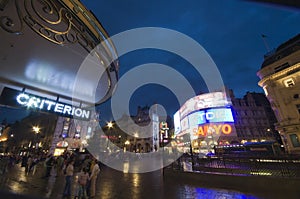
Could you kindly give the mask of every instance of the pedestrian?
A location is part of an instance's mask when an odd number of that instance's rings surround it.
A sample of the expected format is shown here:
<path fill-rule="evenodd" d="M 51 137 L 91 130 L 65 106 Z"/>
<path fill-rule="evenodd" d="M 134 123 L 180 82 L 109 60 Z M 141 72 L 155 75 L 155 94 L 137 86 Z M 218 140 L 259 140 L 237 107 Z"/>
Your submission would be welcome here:
<path fill-rule="evenodd" d="M 96 194 L 96 183 L 97 177 L 100 171 L 99 164 L 98 166 L 98 161 L 95 159 L 94 158 L 92 165 L 93 165 L 91 170 L 91 174 L 89 178 L 90 182 L 90 198 L 94 198 Z"/>
<path fill-rule="evenodd" d="M 56 176 L 58 176 L 62 175 L 62 172 L 64 164 L 64 159 L 62 155 L 58 157 L 57 157 L 56 172 Z"/>
<path fill-rule="evenodd" d="M 25 166 L 25 173 L 28 175 L 30 172 L 30 170 L 33 160 L 31 155 L 29 155 Z"/>
<path fill-rule="evenodd" d="M 63 195 L 64 198 L 70 198 L 71 196 L 71 191 L 72 179 L 74 172 L 74 160 L 69 160 L 71 161 L 67 164 L 65 174 L 65 185 Z"/>
<path fill-rule="evenodd" d="M 87 197 L 86 187 L 89 177 L 89 175 L 86 168 L 83 168 L 81 172 L 79 173 L 78 178 L 78 183 L 79 187 L 78 194 L 78 199 L 88 198 Z"/>
<path fill-rule="evenodd" d="M 28 169 L 31 170 L 32 170 L 32 174 L 34 175 L 36 171 L 36 167 L 38 163 L 38 158 L 35 156 L 33 159 L 33 161 L 30 168 Z"/>
<path fill-rule="evenodd" d="M 46 172 L 45 177 L 49 177 L 51 175 L 51 171 L 54 164 L 54 159 L 52 155 L 49 155 L 45 161 L 45 164 L 44 164 L 46 168 Z"/>

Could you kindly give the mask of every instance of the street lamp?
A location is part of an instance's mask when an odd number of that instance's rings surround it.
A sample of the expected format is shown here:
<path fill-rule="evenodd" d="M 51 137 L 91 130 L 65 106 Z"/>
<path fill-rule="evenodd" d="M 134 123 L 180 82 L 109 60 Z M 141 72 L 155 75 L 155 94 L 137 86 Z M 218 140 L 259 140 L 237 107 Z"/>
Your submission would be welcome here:
<path fill-rule="evenodd" d="M 37 135 L 40 131 L 40 127 L 38 126 L 33 126 L 32 129 Z"/>
<path fill-rule="evenodd" d="M 35 137 L 36 141 L 36 145 L 35 148 L 38 148 L 39 147 L 38 142 L 38 137 L 37 137 L 40 132 L 40 127 L 38 126 L 33 126 L 32 129 L 36 136 Z"/>
<path fill-rule="evenodd" d="M 124 144 L 125 144 L 124 148 L 124 152 L 126 152 L 126 150 L 127 146 L 131 143 L 130 142 L 129 140 L 126 140 Z"/>
<path fill-rule="evenodd" d="M 113 127 L 113 123 L 112 122 L 108 122 L 107 125 L 107 126 L 109 129 Z"/>
<path fill-rule="evenodd" d="M 111 132 L 111 128 L 113 128 L 113 123 L 111 121 L 107 123 L 107 128 L 108 126 L 109 131 L 107 135 L 107 148 L 108 150 L 109 139 L 109 135 Z"/>

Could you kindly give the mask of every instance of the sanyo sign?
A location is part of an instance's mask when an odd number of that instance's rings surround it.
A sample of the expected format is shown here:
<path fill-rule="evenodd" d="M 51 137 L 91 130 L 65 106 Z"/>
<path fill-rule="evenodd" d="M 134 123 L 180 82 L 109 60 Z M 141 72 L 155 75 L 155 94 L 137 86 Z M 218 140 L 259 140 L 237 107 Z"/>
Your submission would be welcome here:
<path fill-rule="evenodd" d="M 86 110 L 79 107 L 75 107 L 70 105 L 65 104 L 35 96 L 30 95 L 25 93 L 21 93 L 16 96 L 16 100 L 19 105 L 34 109 L 39 109 L 43 111 L 52 112 L 68 117 L 72 117 L 85 120 L 89 120 L 91 114 L 89 110 Z"/>

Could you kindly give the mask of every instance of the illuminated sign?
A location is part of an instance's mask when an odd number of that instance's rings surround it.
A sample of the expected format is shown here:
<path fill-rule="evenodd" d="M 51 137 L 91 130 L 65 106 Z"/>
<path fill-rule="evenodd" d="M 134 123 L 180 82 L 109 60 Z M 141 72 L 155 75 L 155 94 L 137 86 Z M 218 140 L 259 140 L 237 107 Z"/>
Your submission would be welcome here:
<path fill-rule="evenodd" d="M 234 122 L 233 116 L 232 113 L 231 108 L 217 108 L 215 109 L 208 109 L 200 111 L 195 112 L 188 115 L 188 118 L 190 126 L 195 126 L 201 124 L 209 123 L 228 122 Z"/>
<path fill-rule="evenodd" d="M 48 99 L 44 99 L 39 97 L 30 95 L 25 93 L 20 93 L 16 98 L 17 103 L 28 108 L 38 109 L 56 113 L 61 114 L 67 116 L 74 116 L 77 118 L 87 119 L 87 121 L 90 117 L 90 111 L 78 107 L 74 107 L 70 105 L 59 103 Z"/>
<path fill-rule="evenodd" d="M 236 135 L 236 130 L 234 126 L 234 119 L 231 107 L 231 103 L 230 99 L 227 99 L 225 92 L 211 92 L 213 93 L 202 94 L 192 98 L 187 101 L 174 115 L 175 135 L 179 137 L 189 133 L 190 139 L 193 140 L 202 137 L 216 136 L 215 139 L 218 139 L 219 136 L 231 136 Z"/>
<path fill-rule="evenodd" d="M 180 117 L 183 118 L 192 112 L 203 109 L 205 109 L 213 107 L 219 107 L 231 105 L 231 101 L 226 98 L 226 94 L 222 92 L 211 92 L 213 93 L 208 93 L 199 95 L 192 98 L 187 101 L 186 102 L 180 109 L 179 111 L 180 113 Z"/>
<path fill-rule="evenodd" d="M 175 135 L 179 133 L 180 133 L 181 129 L 180 120 L 180 115 L 178 110 L 174 115 L 174 131 Z"/>
<path fill-rule="evenodd" d="M 205 124 L 207 125 L 201 125 L 196 128 L 193 129 L 193 134 L 194 136 L 205 137 L 210 134 L 211 135 L 222 135 L 220 134 L 226 135 L 230 135 L 232 132 L 232 128 L 231 124 L 213 124 L 215 125 L 209 124 Z"/>
<path fill-rule="evenodd" d="M 28 108 L 29 109 L 42 111 L 55 113 L 62 116 L 85 120 L 89 120 L 90 119 L 91 111 L 78 107 L 77 107 L 56 101 L 26 93 L 17 91 L 12 89 L 5 88 L 1 95 L 0 102 L 2 104 L 10 105 L 12 106 Z"/>
<path fill-rule="evenodd" d="M 189 122 L 187 117 L 181 120 L 181 131 L 183 131 L 189 128 Z"/>

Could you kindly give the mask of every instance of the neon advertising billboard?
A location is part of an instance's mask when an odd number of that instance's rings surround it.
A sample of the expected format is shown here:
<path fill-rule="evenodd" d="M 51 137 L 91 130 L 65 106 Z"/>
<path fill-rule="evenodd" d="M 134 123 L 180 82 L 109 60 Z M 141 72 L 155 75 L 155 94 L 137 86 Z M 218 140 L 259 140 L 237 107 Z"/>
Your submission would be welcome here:
<path fill-rule="evenodd" d="M 196 125 L 208 123 L 221 122 L 234 122 L 233 116 L 232 113 L 231 108 L 226 107 L 224 108 L 213 108 L 202 110 L 197 111 L 192 113 L 187 116 L 189 119 L 191 126 Z"/>
<path fill-rule="evenodd" d="M 213 93 L 208 93 L 199 95 L 192 98 L 186 101 L 179 110 L 181 120 L 183 118 L 192 112 L 203 109 L 217 107 L 222 107 L 226 106 L 231 105 L 231 101 L 227 99 L 226 94 L 222 92 L 211 92 Z"/>
<path fill-rule="evenodd" d="M 229 135 L 233 132 L 233 128 L 232 125 L 234 121 L 231 108 L 230 107 L 226 107 L 224 108 L 220 108 L 208 109 L 195 112 L 187 116 L 190 126 L 189 125 L 190 133 L 189 131 L 192 140 L 201 137 L 205 137 L 208 135 L 213 135 L 217 136 L 224 135 Z"/>
<path fill-rule="evenodd" d="M 181 129 L 180 120 L 180 115 L 178 110 L 174 115 L 173 119 L 174 117 L 174 131 L 175 135 L 179 133 L 180 133 Z"/>
<path fill-rule="evenodd" d="M 185 134 L 189 134 L 192 141 L 193 140 L 199 138 L 204 138 L 207 136 L 226 136 L 234 134 L 234 118 L 232 112 L 231 105 L 231 101 L 226 99 L 226 94 L 222 92 L 215 92 L 213 93 L 203 94 L 192 98 L 187 101 L 174 115 L 174 119 L 175 133 L 176 136 L 181 136 Z"/>

